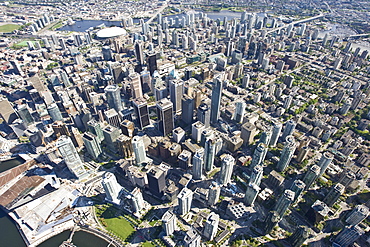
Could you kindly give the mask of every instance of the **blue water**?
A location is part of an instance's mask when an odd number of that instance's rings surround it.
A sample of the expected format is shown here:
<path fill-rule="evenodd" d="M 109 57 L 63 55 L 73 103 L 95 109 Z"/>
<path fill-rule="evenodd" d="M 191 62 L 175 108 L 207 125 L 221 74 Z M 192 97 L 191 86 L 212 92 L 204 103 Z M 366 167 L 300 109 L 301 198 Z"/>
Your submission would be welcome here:
<path fill-rule="evenodd" d="M 88 30 L 89 28 L 93 28 L 98 26 L 104 23 L 106 27 L 116 26 L 121 27 L 121 21 L 116 21 L 98 20 L 76 20 L 74 25 L 66 25 L 58 29 L 57 31 L 69 31 L 84 32 Z M 134 18 L 133 21 L 134 24 L 136 24 L 140 22 L 140 19 L 136 18 Z M 147 20 L 147 18 L 143 19 L 146 20 Z"/>
<path fill-rule="evenodd" d="M 74 233 L 72 240 L 73 244 L 74 244 L 78 247 L 104 247 L 108 246 L 108 243 L 104 240 L 92 234 L 83 231 L 79 231 Z M 39 245 L 37 246 L 40 247 L 59 247 L 61 243 L 69 238 L 71 232 L 69 231 L 65 231 L 47 240 Z"/>
<path fill-rule="evenodd" d="M 114 21 L 94 20 L 82 20 L 80 21 L 75 21 L 75 24 L 71 25 L 66 25 L 57 30 L 60 31 L 70 31 L 83 32 L 87 30 L 91 27 L 95 27 L 104 23 L 107 26 L 105 27 L 116 26 L 121 26 L 121 22 L 119 21 Z"/>
<path fill-rule="evenodd" d="M 115 26 L 121 26 L 121 22 L 119 21 L 94 20 L 78 20 L 80 21 L 75 21 L 75 24 L 71 25 L 66 25 L 58 29 L 58 31 L 69 31 L 84 32 L 90 28 L 91 27 L 95 27 L 104 23 L 106 27 Z M 230 20 L 234 18 L 240 18 L 241 16 L 241 12 L 235 12 L 224 10 L 223 11 L 217 12 L 205 12 L 209 18 L 216 20 L 217 19 L 223 20 L 225 16 Z M 176 18 L 176 16 L 182 17 L 185 14 L 176 14 L 178 15 L 173 15 L 166 17 L 169 18 Z M 132 20 L 135 23 L 139 23 L 140 19 L 136 18 Z M 257 16 L 261 17 L 265 15 L 265 13 L 258 13 Z"/>
<path fill-rule="evenodd" d="M 15 225 L 15 224 L 12 220 L 4 211 L 0 209 L 0 224 L 1 228 L 0 235 L 0 246 L 7 246 L 12 247 L 10 246 L 22 247 L 26 247 L 26 245 L 23 240 Z"/>
<path fill-rule="evenodd" d="M 13 168 L 19 165 L 24 163 L 25 162 L 21 157 L 17 156 L 18 157 L 8 160 L 4 161 L 0 161 L 0 173 L 4 172 L 5 171 Z"/>

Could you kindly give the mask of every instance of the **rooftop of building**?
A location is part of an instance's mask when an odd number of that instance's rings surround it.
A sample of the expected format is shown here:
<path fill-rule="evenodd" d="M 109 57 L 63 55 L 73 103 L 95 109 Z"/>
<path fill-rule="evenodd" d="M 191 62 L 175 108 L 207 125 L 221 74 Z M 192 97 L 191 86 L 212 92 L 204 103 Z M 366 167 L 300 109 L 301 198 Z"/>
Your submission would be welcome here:
<path fill-rule="evenodd" d="M 97 32 L 97 37 L 102 39 L 118 37 L 118 36 L 122 36 L 127 34 L 126 30 L 122 28 L 118 27 L 110 27 L 101 30 Z"/>

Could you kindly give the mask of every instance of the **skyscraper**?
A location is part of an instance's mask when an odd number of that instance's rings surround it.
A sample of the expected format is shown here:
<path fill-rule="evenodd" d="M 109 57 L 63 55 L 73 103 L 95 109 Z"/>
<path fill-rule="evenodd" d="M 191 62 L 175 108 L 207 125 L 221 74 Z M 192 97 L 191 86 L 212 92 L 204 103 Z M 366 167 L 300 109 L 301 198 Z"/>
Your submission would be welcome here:
<path fill-rule="evenodd" d="M 25 125 L 27 126 L 32 124 L 33 122 L 34 124 L 34 120 L 28 109 L 26 104 L 21 104 L 23 105 L 18 106 L 18 114 L 22 120 Z"/>
<path fill-rule="evenodd" d="M 181 191 L 178 195 L 179 212 L 180 215 L 184 215 L 188 213 L 190 211 L 192 202 L 193 194 L 193 192 L 189 189 L 185 187 Z"/>
<path fill-rule="evenodd" d="M 164 136 L 170 133 L 172 133 L 172 131 L 174 127 L 173 108 L 173 104 L 166 98 L 164 98 L 157 102 L 156 106 L 157 108 L 157 114 L 159 122 L 158 125 L 159 129 L 162 133 Z"/>
<path fill-rule="evenodd" d="M 141 136 L 134 136 L 132 140 L 132 144 L 134 153 L 135 153 L 135 160 L 137 165 L 143 164 L 143 163 L 147 161 L 146 151 L 145 150 L 145 146 L 143 140 Z"/>
<path fill-rule="evenodd" d="M 263 143 L 267 145 L 265 146 L 269 146 L 270 145 L 270 141 L 272 136 L 272 129 L 273 128 L 269 127 L 263 131 L 260 137 L 259 142 L 259 143 Z"/>
<path fill-rule="evenodd" d="M 114 108 L 117 112 L 119 112 L 123 110 L 120 92 L 120 89 L 118 85 L 108 85 L 104 90 L 106 95 L 108 104 L 110 108 Z"/>
<path fill-rule="evenodd" d="M 216 235 L 218 229 L 219 219 L 219 215 L 213 212 L 211 212 L 208 216 L 206 221 L 205 224 L 203 234 L 206 239 L 210 241 L 214 240 L 213 239 Z"/>
<path fill-rule="evenodd" d="M 323 154 L 320 159 L 317 165 L 320 167 L 320 171 L 319 176 L 323 175 L 325 172 L 327 168 L 330 164 L 334 158 L 334 155 L 328 151 L 324 153 Z"/>
<path fill-rule="evenodd" d="M 106 125 L 102 130 L 103 131 L 104 139 L 104 143 L 106 144 L 107 148 L 111 150 L 113 152 L 117 152 L 116 145 L 116 141 L 121 133 L 121 131 L 120 129 L 110 125 Z"/>
<path fill-rule="evenodd" d="M 274 210 L 278 213 L 279 217 L 283 217 L 285 213 L 289 206 L 293 203 L 295 195 L 295 194 L 293 191 L 289 190 L 285 190 L 283 194 L 281 195 L 277 201 L 276 206 L 275 204 Z"/>
<path fill-rule="evenodd" d="M 77 128 L 73 127 L 71 127 L 71 136 L 70 136 L 73 143 L 76 148 L 82 148 L 84 144 L 83 143 L 82 136 Z"/>
<path fill-rule="evenodd" d="M 233 168 L 235 163 L 235 160 L 231 155 L 227 154 L 222 158 L 222 165 L 219 177 L 219 181 L 221 185 L 225 185 L 231 182 L 231 177 L 233 172 Z"/>
<path fill-rule="evenodd" d="M 195 104 L 194 98 L 191 97 L 185 94 L 184 94 L 182 98 L 182 112 L 181 117 L 183 122 L 187 124 L 191 124 L 193 121 L 193 115 Z"/>
<path fill-rule="evenodd" d="M 120 127 L 122 131 L 123 134 L 129 137 L 133 137 L 134 131 L 135 130 L 134 123 L 127 119 L 123 120 L 120 124 Z"/>
<path fill-rule="evenodd" d="M 77 151 L 74 146 L 70 137 L 66 136 L 62 136 L 57 140 L 56 145 L 68 168 L 77 178 L 82 178 L 84 174 L 85 176 L 85 170 L 82 162 L 79 156 Z"/>
<path fill-rule="evenodd" d="M 254 151 L 252 158 L 252 160 L 250 165 L 251 169 L 259 165 L 262 166 L 266 155 L 268 150 L 267 146 L 265 144 L 261 143 L 259 143 Z"/>
<path fill-rule="evenodd" d="M 233 116 L 233 118 L 232 119 L 238 123 L 244 122 L 243 121 L 244 116 L 245 112 L 246 104 L 245 102 L 236 102 L 235 105 L 235 110 Z"/>
<path fill-rule="evenodd" d="M 120 122 L 121 120 L 116 110 L 112 108 L 106 111 L 104 111 L 104 115 L 105 119 L 108 123 L 109 124 L 115 127 L 120 127 Z"/>
<path fill-rule="evenodd" d="M 263 167 L 260 165 L 255 166 L 252 170 L 252 171 L 249 182 L 252 183 L 254 183 L 259 186 L 261 182 L 263 175 Z"/>
<path fill-rule="evenodd" d="M 149 113 L 148 109 L 147 102 L 144 98 L 137 98 L 132 101 L 133 102 L 133 106 L 135 110 L 137 117 L 138 127 L 141 129 L 150 124 L 149 119 Z"/>
<path fill-rule="evenodd" d="M 147 58 L 147 62 L 148 68 L 150 72 L 151 75 L 153 75 L 153 72 L 158 69 L 157 62 L 157 54 L 153 53 L 149 54 L 148 54 Z"/>
<path fill-rule="evenodd" d="M 220 193 L 221 188 L 220 187 L 218 183 L 214 181 L 211 182 L 208 192 L 208 205 L 213 206 L 219 201 Z"/>
<path fill-rule="evenodd" d="M 351 105 L 350 109 L 352 110 L 356 110 L 363 100 L 367 97 L 366 94 L 362 93 L 362 91 L 361 90 L 357 90 L 357 92 L 356 90 L 353 96 L 354 98 Z"/>
<path fill-rule="evenodd" d="M 131 201 L 134 212 L 138 213 L 139 212 L 145 208 L 145 202 L 143 198 L 142 192 L 141 192 L 140 188 L 136 187 L 135 187 L 133 191 L 130 193 L 129 198 Z"/>
<path fill-rule="evenodd" d="M 286 138 L 286 142 L 283 149 L 278 163 L 276 169 L 281 172 L 284 171 L 289 164 L 291 160 L 295 150 L 296 146 L 296 144 L 293 136 L 287 136 Z"/>
<path fill-rule="evenodd" d="M 287 136 L 292 135 L 294 131 L 296 126 L 296 122 L 294 120 L 290 119 L 290 120 L 286 122 L 285 128 L 283 133 L 282 136 L 282 140 L 285 141 Z"/>
<path fill-rule="evenodd" d="M 129 137 L 123 134 L 121 134 L 116 140 L 116 144 L 118 151 L 119 154 L 124 158 L 131 157 L 133 152 L 132 142 L 132 138 Z"/>
<path fill-rule="evenodd" d="M 306 186 L 301 180 L 297 179 L 296 179 L 291 186 L 290 190 L 292 190 L 295 194 L 294 201 L 296 201 L 304 190 Z"/>
<path fill-rule="evenodd" d="M 120 200 L 119 195 L 122 189 L 122 188 L 118 183 L 114 174 L 110 172 L 106 172 L 103 176 L 102 183 L 102 185 L 104 189 L 106 194 L 106 198 L 105 199 L 109 202 L 119 205 L 120 204 Z"/>
<path fill-rule="evenodd" d="M 193 157 L 193 179 L 198 180 L 202 179 L 204 159 L 204 150 L 203 148 L 199 148 L 195 153 Z"/>
<path fill-rule="evenodd" d="M 142 84 L 140 79 L 140 75 L 137 73 L 130 73 L 128 76 L 128 78 L 130 82 L 131 92 L 132 98 L 136 99 L 137 98 L 142 98 L 143 96 Z"/>
<path fill-rule="evenodd" d="M 104 61 L 111 61 L 113 57 L 112 51 L 110 47 L 108 46 L 103 46 L 102 49 L 102 53 Z"/>
<path fill-rule="evenodd" d="M 303 179 L 303 181 L 306 185 L 306 188 L 304 189 L 308 190 L 312 185 L 315 180 L 319 177 L 320 171 L 320 167 L 316 165 L 312 165 L 307 171 Z"/>
<path fill-rule="evenodd" d="M 211 102 L 211 115 L 210 119 L 212 124 L 216 124 L 219 118 L 220 114 L 220 105 L 221 101 L 222 91 L 223 84 L 221 79 L 220 76 L 214 78 L 214 86 L 212 91 Z"/>
<path fill-rule="evenodd" d="M 204 160 L 204 168 L 207 173 L 213 169 L 215 154 L 216 156 L 216 138 L 213 136 L 212 136 L 208 138 L 207 139 L 205 143 Z"/>
<path fill-rule="evenodd" d="M 257 133 L 257 129 L 255 125 L 249 122 L 246 122 L 246 123 L 242 125 L 241 130 L 241 137 L 243 140 L 244 145 L 251 145 L 254 140 L 254 138 Z"/>
<path fill-rule="evenodd" d="M 334 241 L 335 247 L 347 247 L 353 244 L 359 237 L 365 233 L 359 226 L 355 225 L 353 226 L 346 226 L 336 237 Z"/>
<path fill-rule="evenodd" d="M 201 238 L 193 228 L 191 228 L 191 229 L 187 231 L 185 236 L 184 239 L 184 243 L 185 247 L 200 247 Z"/>
<path fill-rule="evenodd" d="M 104 139 L 104 137 L 103 132 L 101 127 L 100 122 L 97 121 L 93 119 L 89 121 L 88 120 L 87 124 L 89 132 L 90 132 L 96 136 L 99 143 L 100 144 Z"/>
<path fill-rule="evenodd" d="M 298 247 L 302 246 L 305 241 L 309 238 L 310 234 L 310 230 L 307 226 L 301 225 L 297 227 L 297 228 L 294 232 L 289 238 L 289 242 L 291 243 L 293 247 Z"/>
<path fill-rule="evenodd" d="M 363 221 L 363 220 L 369 216 L 369 209 L 367 206 L 363 205 L 357 205 L 348 215 L 345 221 L 349 224 L 352 225 L 357 225 Z"/>
<path fill-rule="evenodd" d="M 282 128 L 282 124 L 278 122 L 276 122 L 273 127 L 272 132 L 270 143 L 269 145 L 272 147 L 275 147 L 278 141 L 278 139 L 280 135 Z"/>
<path fill-rule="evenodd" d="M 150 192 L 157 197 L 162 197 L 164 192 L 166 188 L 166 175 L 165 171 L 156 166 L 153 166 L 147 173 L 148 183 L 148 187 Z"/>
<path fill-rule="evenodd" d="M 152 78 L 150 72 L 146 70 L 143 70 L 140 74 L 140 87 L 142 84 L 142 91 L 147 92 L 152 91 Z"/>
<path fill-rule="evenodd" d="M 183 150 L 182 151 L 178 157 L 179 161 L 179 167 L 185 170 L 189 169 L 191 161 L 191 152 L 185 149 Z"/>
<path fill-rule="evenodd" d="M 185 140 L 185 131 L 180 127 L 175 128 L 172 132 L 173 132 L 173 139 L 175 142 L 180 144 L 181 143 Z"/>
<path fill-rule="evenodd" d="M 156 101 L 158 101 L 162 99 L 167 97 L 168 93 L 167 87 L 166 86 L 164 82 L 162 81 L 158 82 L 157 82 L 154 87 L 154 92 Z"/>
<path fill-rule="evenodd" d="M 209 107 L 206 103 L 201 103 L 198 108 L 197 111 L 197 117 L 198 121 L 202 122 L 207 129 L 210 125 L 210 115 L 211 111 Z"/>
<path fill-rule="evenodd" d="M 250 182 L 247 187 L 245 194 L 244 201 L 246 206 L 252 206 L 254 203 L 260 190 L 260 188 L 257 184 L 253 183 Z"/>
<path fill-rule="evenodd" d="M 176 223 L 176 216 L 171 210 L 167 210 L 162 217 L 163 226 L 165 231 L 166 236 L 172 236 L 174 231 L 175 231 Z"/>
<path fill-rule="evenodd" d="M 330 207 L 334 205 L 342 194 L 344 193 L 345 189 L 344 185 L 337 183 L 337 184 L 332 187 L 332 188 L 326 196 L 323 201 L 325 203 Z"/>
<path fill-rule="evenodd" d="M 169 87 L 170 99 L 173 105 L 173 111 L 177 114 L 181 113 L 182 107 L 181 109 L 182 105 L 181 102 L 183 94 L 183 86 L 184 84 L 182 80 L 180 79 L 174 79 L 169 82 Z"/>
<path fill-rule="evenodd" d="M 302 147 L 300 150 L 299 148 L 299 152 L 296 159 L 299 163 L 303 162 L 306 158 L 309 151 L 309 148 L 306 146 Z"/>
<path fill-rule="evenodd" d="M 58 121 L 63 121 L 63 118 L 58 106 L 57 105 L 56 103 L 51 103 L 53 104 L 50 104 L 47 108 L 49 114 L 53 122 Z"/>
<path fill-rule="evenodd" d="M 98 157 L 102 152 L 100 144 L 96 135 L 95 135 L 91 133 L 87 132 L 83 135 L 82 139 L 84 143 L 85 147 L 87 151 L 93 159 L 97 159 Z"/>
<path fill-rule="evenodd" d="M 286 96 L 283 106 L 284 109 L 288 109 L 291 105 L 293 100 L 293 96 L 289 95 L 287 98 Z"/>
<path fill-rule="evenodd" d="M 192 139 L 197 143 L 199 143 L 201 140 L 201 134 L 205 128 L 204 124 L 199 121 L 198 121 L 192 124 Z"/>
<path fill-rule="evenodd" d="M 134 47 L 135 45 L 135 50 L 136 58 L 138 62 L 140 65 L 144 65 L 144 55 L 141 41 L 136 41 Z"/>
<path fill-rule="evenodd" d="M 57 121 L 52 124 L 52 128 L 54 132 L 54 136 L 55 134 L 56 138 L 58 138 L 63 135 L 70 136 L 71 136 L 71 134 L 67 127 L 67 125 L 61 121 Z"/>
<path fill-rule="evenodd" d="M 265 223 L 265 229 L 266 233 L 270 233 L 276 225 L 280 222 L 281 218 L 277 212 L 275 211 L 270 211 L 266 218 Z"/>

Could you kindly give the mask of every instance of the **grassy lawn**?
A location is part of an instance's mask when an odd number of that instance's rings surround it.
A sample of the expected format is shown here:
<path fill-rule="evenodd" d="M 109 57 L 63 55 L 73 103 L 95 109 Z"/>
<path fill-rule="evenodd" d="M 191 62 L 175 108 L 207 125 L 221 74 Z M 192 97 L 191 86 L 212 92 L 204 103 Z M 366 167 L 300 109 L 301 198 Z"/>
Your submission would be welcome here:
<path fill-rule="evenodd" d="M 153 247 L 157 246 L 148 241 L 145 242 L 140 246 L 145 247 Z"/>
<path fill-rule="evenodd" d="M 126 219 L 122 218 L 112 218 L 108 219 L 104 219 L 107 224 L 106 230 L 114 232 L 117 235 L 123 239 L 126 239 L 134 230 L 134 228 L 132 226 Z"/>
<path fill-rule="evenodd" d="M 19 43 L 14 46 L 21 47 L 27 47 L 28 45 L 27 46 L 27 41 L 23 41 Z"/>
<path fill-rule="evenodd" d="M 49 30 L 56 30 L 62 27 L 63 26 L 63 22 L 61 21 L 58 22 L 54 24 L 54 25 L 49 28 Z"/>
<path fill-rule="evenodd" d="M 135 231 L 134 227 L 125 218 L 121 216 L 116 216 L 117 210 L 111 206 L 105 205 L 96 208 L 96 212 L 97 216 L 104 226 L 105 226 L 106 230 L 111 231 L 115 234 L 121 238 L 125 240 L 131 233 Z"/>
<path fill-rule="evenodd" d="M 25 41 L 22 41 L 18 43 L 13 45 L 12 48 L 15 49 L 20 49 L 24 47 L 25 47 L 29 46 L 27 44 L 27 40 L 23 40 Z M 30 41 L 34 43 L 32 44 L 35 44 L 35 41 Z"/>
<path fill-rule="evenodd" d="M 152 226 L 153 226 L 160 220 L 153 220 L 148 223 Z"/>
<path fill-rule="evenodd" d="M 0 32 L 9 33 L 17 29 L 19 29 L 20 26 L 15 24 L 4 24 L 6 25 L 1 25 L 0 28 Z"/>

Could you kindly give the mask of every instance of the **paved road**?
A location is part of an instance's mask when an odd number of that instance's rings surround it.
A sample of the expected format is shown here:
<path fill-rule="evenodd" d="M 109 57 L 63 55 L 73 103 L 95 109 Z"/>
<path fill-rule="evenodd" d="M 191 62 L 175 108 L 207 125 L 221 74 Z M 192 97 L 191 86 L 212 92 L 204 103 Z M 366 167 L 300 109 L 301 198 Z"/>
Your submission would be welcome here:
<path fill-rule="evenodd" d="M 282 29 L 290 25 L 295 25 L 297 24 L 311 21 L 315 19 L 321 18 L 325 16 L 325 14 L 322 14 L 321 12 L 321 14 L 308 18 L 296 21 L 294 21 L 288 24 L 286 24 L 282 26 L 274 28 L 268 31 L 267 32 L 267 33 L 271 33 L 278 30 Z"/>

